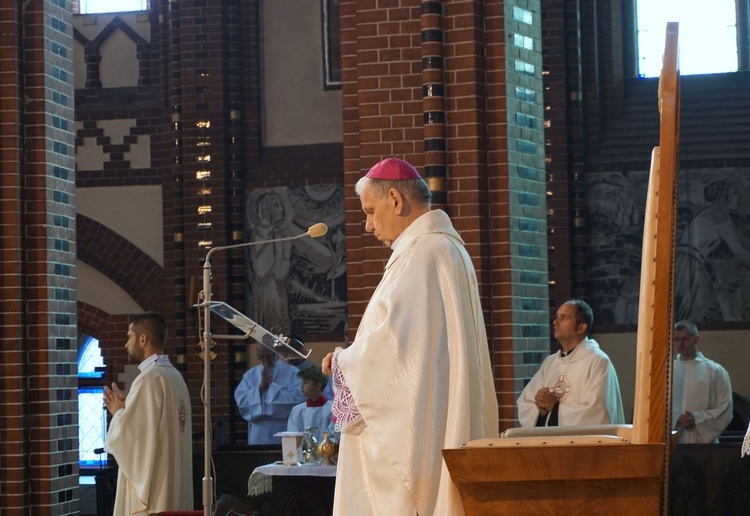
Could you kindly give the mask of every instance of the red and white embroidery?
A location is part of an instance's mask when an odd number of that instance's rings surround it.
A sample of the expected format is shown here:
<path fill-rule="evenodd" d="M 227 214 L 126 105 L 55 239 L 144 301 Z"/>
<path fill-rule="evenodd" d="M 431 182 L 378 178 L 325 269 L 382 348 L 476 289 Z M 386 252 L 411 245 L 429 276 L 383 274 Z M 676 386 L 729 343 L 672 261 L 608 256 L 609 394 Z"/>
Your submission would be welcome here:
<path fill-rule="evenodd" d="M 355 401 L 347 385 L 343 374 L 338 366 L 338 354 L 343 350 L 338 350 L 333 354 L 332 362 L 334 398 L 332 406 L 332 413 L 335 420 L 335 430 L 339 432 L 351 424 L 361 420 L 361 414 L 360 414 Z"/>

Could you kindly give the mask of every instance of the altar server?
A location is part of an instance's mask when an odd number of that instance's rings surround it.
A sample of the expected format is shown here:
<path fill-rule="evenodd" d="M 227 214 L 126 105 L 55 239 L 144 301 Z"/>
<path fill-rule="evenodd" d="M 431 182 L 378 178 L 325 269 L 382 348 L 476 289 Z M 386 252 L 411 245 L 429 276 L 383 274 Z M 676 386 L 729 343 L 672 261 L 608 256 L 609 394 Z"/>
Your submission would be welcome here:
<path fill-rule="evenodd" d="M 316 428 L 314 435 L 318 442 L 323 442 L 325 432 L 329 432 L 329 436 L 333 441 L 335 432 L 331 414 L 332 401 L 323 393 L 328 381 L 328 377 L 322 373 L 319 367 L 313 365 L 301 370 L 296 375 L 302 380 L 301 393 L 307 397 L 306 401 L 295 406 L 292 410 L 288 420 L 287 431 L 305 432 L 307 428 Z"/>
<path fill-rule="evenodd" d="M 292 408 L 306 399 L 301 391 L 301 379 L 297 376 L 298 368 L 283 361 L 270 349 L 260 343 L 256 343 L 256 354 L 259 364 L 248 370 L 243 376 L 235 391 L 234 396 L 241 415 L 249 423 L 248 432 L 248 444 L 281 444 L 281 438 L 273 435 L 285 431 Z"/>

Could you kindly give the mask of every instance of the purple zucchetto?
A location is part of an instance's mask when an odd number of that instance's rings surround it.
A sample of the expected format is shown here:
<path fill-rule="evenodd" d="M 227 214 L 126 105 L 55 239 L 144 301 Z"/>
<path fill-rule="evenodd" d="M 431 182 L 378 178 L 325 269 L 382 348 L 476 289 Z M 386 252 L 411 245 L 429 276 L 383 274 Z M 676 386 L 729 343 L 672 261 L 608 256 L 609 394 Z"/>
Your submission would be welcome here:
<path fill-rule="evenodd" d="M 387 180 L 397 180 L 422 179 L 418 171 L 409 163 L 397 157 L 390 157 L 379 162 L 371 168 L 365 177 L 372 179 Z"/>

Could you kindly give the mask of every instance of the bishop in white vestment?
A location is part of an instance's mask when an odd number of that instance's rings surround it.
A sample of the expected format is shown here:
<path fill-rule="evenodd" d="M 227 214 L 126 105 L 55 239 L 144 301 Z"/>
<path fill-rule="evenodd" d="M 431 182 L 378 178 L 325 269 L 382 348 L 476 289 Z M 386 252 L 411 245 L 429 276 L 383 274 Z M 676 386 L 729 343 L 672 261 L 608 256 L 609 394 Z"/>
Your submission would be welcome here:
<path fill-rule="evenodd" d="M 334 381 L 334 412 L 341 435 L 333 515 L 379 516 L 383 515 L 462 516 L 462 503 L 441 455 L 441 449 L 459 447 L 471 440 L 498 435 L 498 409 L 476 276 L 464 243 L 443 211 L 429 209 L 430 190 L 413 167 L 400 159 L 392 158 L 379 162 L 356 186 L 367 220 L 365 228 L 393 250 L 382 278 L 364 313 L 352 345 L 324 358 L 324 373 L 330 364 Z"/>

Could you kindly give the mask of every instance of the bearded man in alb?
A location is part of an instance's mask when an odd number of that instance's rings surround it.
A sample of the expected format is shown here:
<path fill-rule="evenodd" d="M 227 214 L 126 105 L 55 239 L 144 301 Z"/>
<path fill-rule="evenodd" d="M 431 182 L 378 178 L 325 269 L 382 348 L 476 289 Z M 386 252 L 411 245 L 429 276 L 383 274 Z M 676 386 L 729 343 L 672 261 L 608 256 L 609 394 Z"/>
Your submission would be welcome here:
<path fill-rule="evenodd" d="M 104 404 L 113 417 L 105 441 L 105 450 L 114 456 L 119 467 L 113 516 L 147 515 L 168 510 L 188 510 L 194 508 L 192 473 L 192 428 L 190 396 L 182 374 L 174 368 L 164 350 L 167 328 L 162 316 L 153 312 L 146 312 L 135 317 L 129 327 L 126 347 L 130 360 L 139 363 L 139 373 L 125 396 L 114 382 L 111 388 L 104 386 Z"/>

